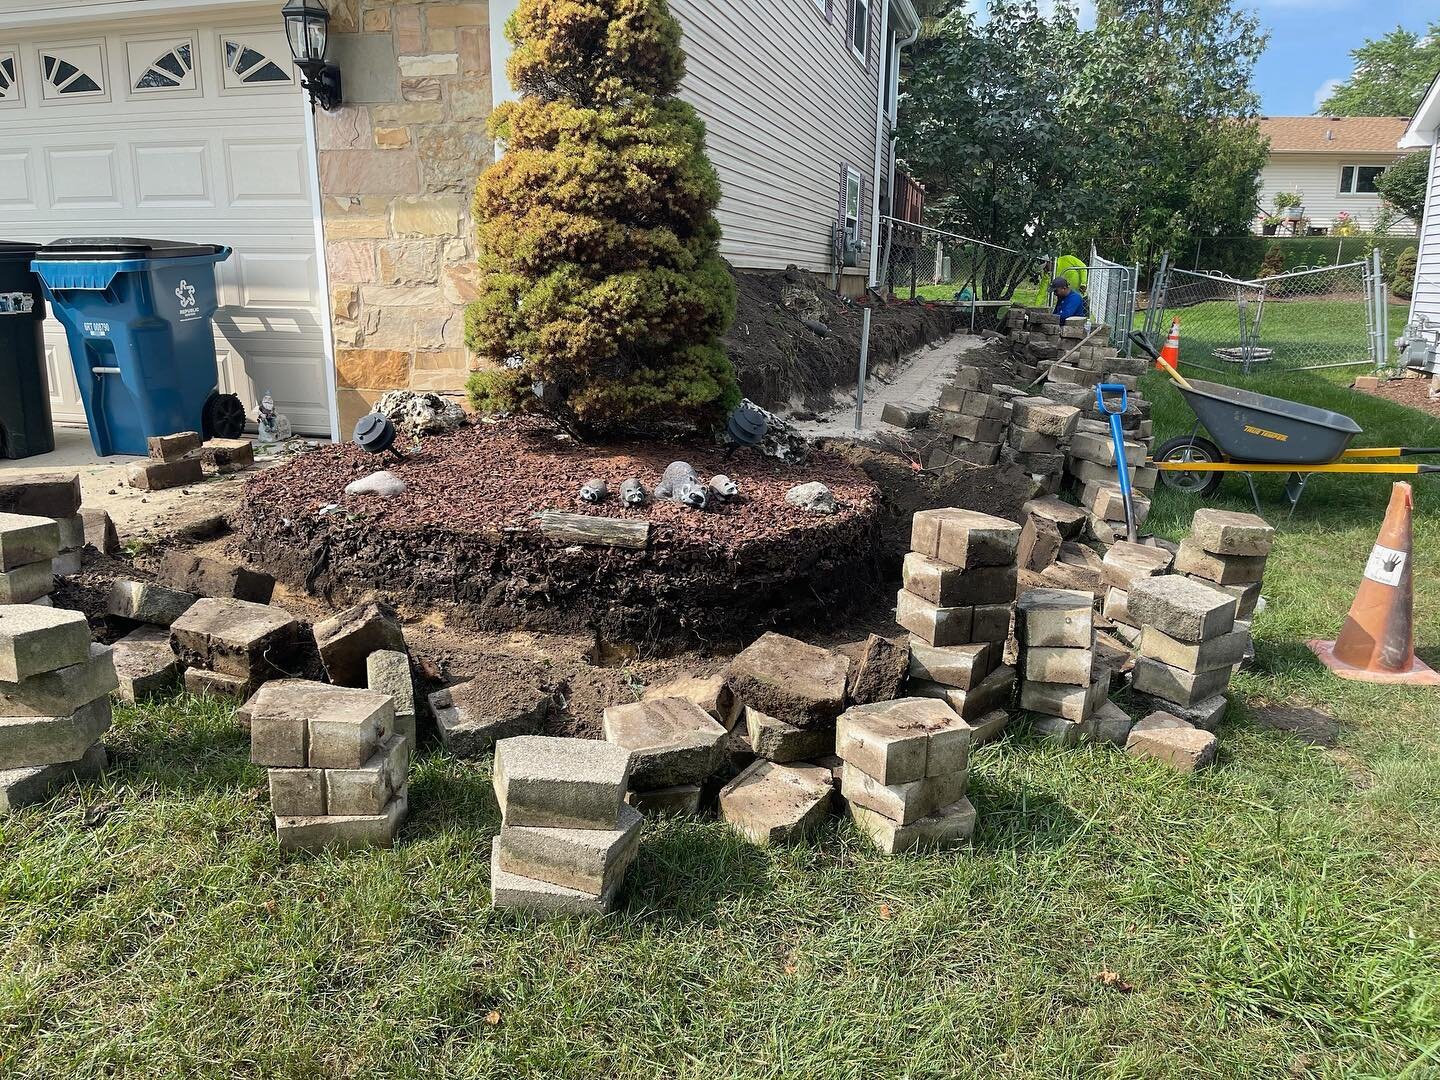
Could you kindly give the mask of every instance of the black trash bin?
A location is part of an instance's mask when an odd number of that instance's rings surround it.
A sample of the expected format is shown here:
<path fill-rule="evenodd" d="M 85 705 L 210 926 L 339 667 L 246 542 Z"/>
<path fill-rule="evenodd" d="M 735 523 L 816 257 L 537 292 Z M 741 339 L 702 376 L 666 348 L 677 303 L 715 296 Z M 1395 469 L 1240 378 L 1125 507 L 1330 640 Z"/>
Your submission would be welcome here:
<path fill-rule="evenodd" d="M 55 445 L 43 340 L 44 301 L 39 280 L 29 266 L 40 245 L 0 241 L 0 457 L 14 459 L 49 453 Z"/>

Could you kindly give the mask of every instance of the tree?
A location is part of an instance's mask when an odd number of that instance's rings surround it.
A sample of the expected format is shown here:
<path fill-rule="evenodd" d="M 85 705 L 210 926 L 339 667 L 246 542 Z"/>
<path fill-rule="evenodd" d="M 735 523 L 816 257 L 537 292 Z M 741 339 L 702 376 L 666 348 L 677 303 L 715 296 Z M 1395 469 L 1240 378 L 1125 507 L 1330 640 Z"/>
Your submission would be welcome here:
<path fill-rule="evenodd" d="M 1430 152 L 1422 150 L 1410 154 L 1388 168 L 1377 180 L 1376 186 L 1385 201 L 1419 225 L 1422 219 L 1426 200 L 1430 161 Z"/>
<path fill-rule="evenodd" d="M 685 68 L 679 28 L 663 0 L 522 0 L 506 28 L 516 47 L 507 70 L 522 98 L 496 108 L 490 128 L 506 152 L 480 179 L 474 205 L 479 244 L 480 295 L 467 312 L 467 343 L 496 367 L 472 375 L 468 388 L 473 403 L 482 410 L 544 412 L 579 432 L 598 433 L 680 420 L 706 425 L 718 421 L 739 399 L 734 370 L 719 340 L 735 312 L 735 286 L 718 252 L 719 179 L 704 153 L 704 127 L 692 107 L 675 98 Z"/>
<path fill-rule="evenodd" d="M 1323 115 L 1346 116 L 1413 116 L 1426 90 L 1440 69 L 1440 22 L 1432 22 L 1423 36 L 1400 27 L 1377 39 L 1368 39 L 1350 54 L 1356 63 L 1350 77 L 1338 85 L 1317 111 Z"/>

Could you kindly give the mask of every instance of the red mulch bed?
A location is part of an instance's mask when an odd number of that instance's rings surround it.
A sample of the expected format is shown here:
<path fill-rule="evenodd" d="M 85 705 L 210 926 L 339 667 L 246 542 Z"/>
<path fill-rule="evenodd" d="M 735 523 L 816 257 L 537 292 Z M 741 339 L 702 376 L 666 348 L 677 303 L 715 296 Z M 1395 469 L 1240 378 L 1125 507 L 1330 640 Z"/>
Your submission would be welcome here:
<path fill-rule="evenodd" d="M 1440 401 L 1430 400 L 1429 395 L 1431 380 L 1428 376 L 1419 378 L 1405 378 L 1382 382 L 1378 389 L 1360 391 L 1398 403 L 1440 417 Z"/>

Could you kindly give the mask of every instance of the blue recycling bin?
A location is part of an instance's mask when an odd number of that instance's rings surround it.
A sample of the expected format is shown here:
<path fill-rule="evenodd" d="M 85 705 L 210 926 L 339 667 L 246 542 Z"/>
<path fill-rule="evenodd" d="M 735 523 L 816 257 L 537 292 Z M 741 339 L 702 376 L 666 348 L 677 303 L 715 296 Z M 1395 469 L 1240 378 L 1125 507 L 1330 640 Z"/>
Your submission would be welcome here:
<path fill-rule="evenodd" d="M 129 238 L 75 238 L 62 240 L 39 250 L 31 263 L 57 318 L 64 325 L 95 451 L 99 455 L 147 453 L 148 437 L 192 430 L 209 437 L 236 437 L 243 432 L 246 414 L 237 396 L 219 394 L 212 318 L 218 306 L 215 267 L 232 253 L 225 246 Z"/>

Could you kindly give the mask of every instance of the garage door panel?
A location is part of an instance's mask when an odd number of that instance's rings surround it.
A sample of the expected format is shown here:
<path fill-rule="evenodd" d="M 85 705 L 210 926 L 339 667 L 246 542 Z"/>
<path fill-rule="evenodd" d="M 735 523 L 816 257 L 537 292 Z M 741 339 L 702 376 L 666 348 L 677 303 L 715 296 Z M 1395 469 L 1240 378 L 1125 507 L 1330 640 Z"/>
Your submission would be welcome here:
<path fill-rule="evenodd" d="M 228 139 L 224 140 L 224 154 L 230 206 L 237 208 L 296 206 L 309 207 L 307 150 L 303 142 L 262 139 Z"/>
<path fill-rule="evenodd" d="M 0 151 L 0 208 L 16 211 L 36 209 L 31 163 L 33 155 L 27 150 Z"/>
<path fill-rule="evenodd" d="M 241 304 L 248 308 L 268 306 L 295 307 L 313 307 L 318 301 L 316 294 L 317 267 L 314 252 L 262 252 L 247 250 L 236 254 Z"/>
<path fill-rule="evenodd" d="M 49 208 L 57 210 L 86 209 L 122 209 L 123 201 L 115 145 L 46 150 L 46 173 L 48 180 Z"/>
<path fill-rule="evenodd" d="M 267 392 L 272 395 L 278 412 L 286 416 L 297 431 L 329 430 L 328 410 L 318 403 L 324 401 L 326 389 L 323 368 L 318 370 L 308 356 L 258 349 L 246 349 L 232 352 L 225 367 L 229 390 L 248 401 L 256 401 Z M 252 406 L 249 410 L 252 422 L 255 410 Z"/>
<path fill-rule="evenodd" d="M 215 201 L 211 180 L 210 145 L 204 141 L 184 143 L 130 143 L 137 207 L 167 209 L 182 208 L 197 209 L 214 207 Z"/>

